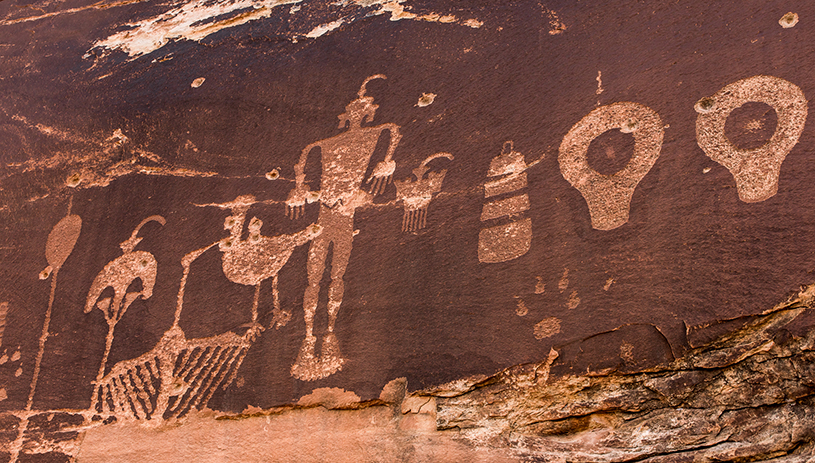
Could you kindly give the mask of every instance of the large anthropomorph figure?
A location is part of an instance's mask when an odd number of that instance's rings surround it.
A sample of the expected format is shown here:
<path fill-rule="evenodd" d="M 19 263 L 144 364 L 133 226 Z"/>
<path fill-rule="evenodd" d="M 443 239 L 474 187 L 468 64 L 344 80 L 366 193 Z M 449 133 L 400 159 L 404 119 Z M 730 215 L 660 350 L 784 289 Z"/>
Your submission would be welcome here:
<path fill-rule="evenodd" d="M 362 127 L 363 123 L 372 121 L 378 106 L 373 103 L 373 98 L 365 96 L 367 82 L 378 77 L 384 79 L 385 75 L 373 75 L 364 81 L 355 100 L 348 104 L 344 113 L 339 116 L 339 129 L 348 129 L 336 136 L 310 144 L 302 151 L 299 162 L 294 166 L 296 183 L 287 200 L 287 213 L 292 220 L 301 217 L 306 202 L 320 202 L 317 224 L 322 227 L 322 233 L 311 241 L 307 261 L 308 283 L 304 296 L 304 314 L 306 333 L 304 341 L 291 372 L 294 377 L 306 381 L 324 378 L 341 369 L 344 361 L 333 329 L 343 298 L 344 284 L 343 279 L 351 252 L 354 233 L 354 216 L 356 208 L 371 203 L 374 195 L 382 193 L 392 178 L 396 165 L 391 158 L 400 139 L 399 126 L 389 123 L 376 126 Z M 319 299 L 320 284 L 325 271 L 329 245 L 333 245 L 327 306 L 328 324 L 322 343 L 319 358 L 315 353 L 316 338 L 313 332 L 313 322 Z M 322 164 L 320 191 L 310 191 L 305 182 L 304 170 L 308 155 L 316 148 L 320 148 Z M 386 131 L 390 132 L 390 143 L 384 160 L 376 165 L 370 178 L 364 179 L 380 136 Z M 371 183 L 370 193 L 363 189 L 363 183 Z"/>

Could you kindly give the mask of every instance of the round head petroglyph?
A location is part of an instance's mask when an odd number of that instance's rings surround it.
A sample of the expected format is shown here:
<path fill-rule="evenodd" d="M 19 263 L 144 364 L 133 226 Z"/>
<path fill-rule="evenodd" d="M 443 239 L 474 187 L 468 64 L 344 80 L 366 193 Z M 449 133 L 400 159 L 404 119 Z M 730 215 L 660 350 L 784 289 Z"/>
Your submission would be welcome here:
<path fill-rule="evenodd" d="M 699 100 L 694 107 L 698 114 L 696 125 L 697 143 L 707 156 L 727 168 L 734 177 L 740 199 L 745 202 L 759 202 L 768 199 L 777 193 L 780 168 L 786 156 L 797 142 L 803 130 L 807 114 L 807 101 L 800 88 L 784 79 L 768 76 L 754 76 L 728 85 L 712 96 Z M 764 103 L 775 109 L 778 119 L 776 131 L 765 145 L 754 149 L 739 149 L 725 136 L 725 124 L 731 112 L 748 102 Z"/>
<path fill-rule="evenodd" d="M 635 188 L 652 167 L 659 156 L 664 134 L 663 124 L 657 113 L 643 105 L 631 102 L 620 102 L 597 108 L 572 127 L 563 140 L 559 149 L 559 164 L 563 177 L 582 194 L 588 205 L 593 228 L 601 230 L 615 229 L 628 221 L 630 204 Z M 635 142 L 634 151 L 627 165 L 617 172 L 610 175 L 602 175 L 590 167 L 588 163 L 587 154 L 590 143 L 601 134 L 612 129 L 619 129 L 623 132 L 632 134 Z"/>

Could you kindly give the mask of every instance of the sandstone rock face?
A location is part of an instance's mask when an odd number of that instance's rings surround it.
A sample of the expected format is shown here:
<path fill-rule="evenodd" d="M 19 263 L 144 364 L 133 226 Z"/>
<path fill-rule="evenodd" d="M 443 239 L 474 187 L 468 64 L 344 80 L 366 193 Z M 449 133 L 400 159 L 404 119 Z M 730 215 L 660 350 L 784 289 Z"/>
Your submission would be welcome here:
<path fill-rule="evenodd" d="M 813 131 L 807 122 L 812 81 L 815 6 L 805 2 L 750 1 L 589 4 L 578 2 L 429 2 L 417 0 L 205 0 L 144 2 L 22 1 L 0 2 L 0 218 L 0 460 L 21 461 L 809 461 L 815 457 L 813 293 Z"/>

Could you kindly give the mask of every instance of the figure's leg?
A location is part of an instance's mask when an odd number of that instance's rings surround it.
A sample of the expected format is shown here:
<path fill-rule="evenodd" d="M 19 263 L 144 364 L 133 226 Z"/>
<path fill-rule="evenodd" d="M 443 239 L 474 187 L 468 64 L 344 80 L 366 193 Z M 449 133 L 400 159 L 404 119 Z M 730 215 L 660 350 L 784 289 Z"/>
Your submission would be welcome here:
<path fill-rule="evenodd" d="M 291 374 L 298 379 L 306 381 L 314 380 L 323 377 L 320 372 L 319 361 L 315 355 L 316 338 L 313 334 L 313 322 L 318 303 L 320 284 L 325 268 L 325 262 L 329 240 L 322 235 L 313 240 L 309 248 L 309 253 L 307 262 L 308 284 L 304 294 L 304 319 L 306 327 L 306 335 L 297 357 L 291 369 Z"/>
<path fill-rule="evenodd" d="M 321 351 L 321 374 L 326 377 L 340 370 L 345 361 L 342 357 L 338 341 L 334 332 L 335 322 L 342 302 L 344 290 L 344 275 L 350 258 L 353 236 L 353 217 L 342 216 L 337 218 L 336 225 L 338 233 L 335 233 L 332 240 L 333 244 L 331 267 L 331 282 L 328 293 L 328 324 L 325 336 L 323 337 Z"/>
<path fill-rule="evenodd" d="M 335 234 L 333 241 L 334 245 L 332 253 L 331 270 L 331 281 L 328 294 L 328 322 L 327 333 L 333 333 L 335 322 L 342 302 L 344 290 L 344 277 L 349 261 L 352 248 L 353 236 L 353 217 L 344 218 L 342 225 L 343 229 L 341 233 Z"/>
<path fill-rule="evenodd" d="M 317 307 L 319 298 L 320 285 L 325 269 L 329 241 L 323 234 L 314 239 L 309 248 L 307 263 L 308 285 L 305 291 L 303 304 L 304 310 L 304 318 L 306 326 L 306 337 L 313 337 L 313 321 Z"/>

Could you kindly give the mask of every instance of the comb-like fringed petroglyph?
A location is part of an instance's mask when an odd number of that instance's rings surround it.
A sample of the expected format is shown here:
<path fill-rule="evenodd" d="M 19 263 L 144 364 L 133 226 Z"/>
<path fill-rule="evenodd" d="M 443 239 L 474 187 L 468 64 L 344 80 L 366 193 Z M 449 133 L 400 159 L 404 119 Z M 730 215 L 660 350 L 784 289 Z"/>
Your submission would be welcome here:
<path fill-rule="evenodd" d="M 483 263 L 493 263 L 506 262 L 517 258 L 527 253 L 531 247 L 532 235 L 532 222 L 530 218 L 520 215 L 530 207 L 528 195 L 523 190 L 528 186 L 526 170 L 534 164 L 527 165 L 522 154 L 514 150 L 513 141 L 505 141 L 501 154 L 491 160 L 490 167 L 487 176 L 489 180 L 484 185 L 485 198 L 502 195 L 501 199 L 487 201 L 483 207 L 480 220 L 488 225 L 480 231 L 478 243 L 478 260 Z M 497 223 L 496 219 L 504 219 L 504 223 Z"/>
<path fill-rule="evenodd" d="M 320 235 L 322 228 L 315 223 L 294 234 L 270 237 L 261 235 L 262 221 L 254 216 L 247 226 L 249 233 L 248 238 L 241 239 L 249 207 L 260 202 L 251 195 L 244 195 L 226 203 L 201 205 L 231 210 L 231 214 L 224 220 L 224 229 L 230 231 L 230 236 L 186 254 L 182 260 L 183 273 L 179 288 L 174 323 L 153 349 L 139 357 L 117 363 L 106 375 L 97 379 L 91 402 L 91 411 L 124 419 L 163 420 L 178 418 L 192 410 L 204 408 L 219 387 L 226 389 L 233 381 L 251 345 L 264 329 L 257 321 L 261 282 L 271 278 L 273 283 L 273 319 L 271 325 L 277 328 L 286 325 L 292 314 L 281 309 L 277 284 L 278 272 L 287 262 L 294 249 Z M 179 325 L 187 282 L 193 262 L 216 244 L 222 254 L 222 271 L 230 282 L 255 287 L 250 323 L 244 335 L 228 332 L 206 338 L 188 339 Z M 151 281 L 143 287 L 153 287 Z"/>
<path fill-rule="evenodd" d="M 629 102 L 621 102 L 599 107 L 591 112 L 571 128 L 564 138 L 559 149 L 559 161 L 561 172 L 564 178 L 581 193 L 588 205 L 592 227 L 599 230 L 611 230 L 619 227 L 628 222 L 630 205 L 634 191 L 639 183 L 655 163 L 660 154 L 664 132 L 662 121 L 656 112 L 641 104 Z M 621 170 L 610 175 L 602 175 L 588 165 L 587 154 L 590 143 L 604 132 L 617 128 L 624 133 L 631 133 L 635 141 L 634 152 L 628 164 Z"/>
<path fill-rule="evenodd" d="M 294 377 L 307 381 L 324 378 L 340 370 L 344 362 L 334 330 L 336 319 L 342 302 L 344 290 L 344 275 L 350 258 L 354 235 L 354 217 L 356 209 L 372 203 L 374 195 L 381 194 L 392 180 L 396 165 L 392 157 L 401 137 L 398 125 L 390 123 L 362 128 L 362 122 L 372 122 L 378 106 L 372 97 L 366 95 L 366 86 L 372 79 L 385 79 L 384 75 L 378 74 L 369 77 L 362 83 L 357 98 L 347 105 L 344 113 L 338 116 L 340 129 L 347 129 L 342 134 L 307 145 L 302 151 L 299 162 L 295 166 L 296 185 L 286 201 L 289 218 L 296 219 L 302 216 L 306 202 L 319 202 L 319 214 L 317 224 L 323 232 L 311 242 L 307 261 L 308 281 L 303 304 L 306 329 L 305 338 L 291 371 Z M 317 310 L 321 281 L 325 271 L 329 245 L 332 245 L 331 274 L 327 305 L 328 321 L 319 356 L 315 354 L 314 317 Z M 320 148 L 322 169 L 319 192 L 310 191 L 305 181 L 304 169 L 309 153 Z M 390 140 L 385 158 L 375 166 L 371 176 L 366 180 L 365 175 L 381 133 L 390 132 Z M 370 193 L 363 189 L 363 183 L 371 184 Z"/>
<path fill-rule="evenodd" d="M 807 100 L 799 86 L 780 78 L 760 75 L 737 81 L 724 87 L 712 96 L 700 99 L 694 107 L 698 114 L 696 125 L 696 134 L 699 147 L 703 149 L 706 155 L 729 170 L 735 179 L 739 197 L 744 202 L 759 202 L 769 199 L 777 193 L 781 165 L 788 154 L 797 143 L 804 128 L 807 115 Z M 739 149 L 725 136 L 725 124 L 731 112 L 748 102 L 765 103 L 774 109 L 778 118 L 777 127 L 769 142 L 755 149 Z"/>
<path fill-rule="evenodd" d="M 416 231 L 426 227 L 427 209 L 434 195 L 440 191 L 447 170 L 431 171 L 427 164 L 431 161 L 439 158 L 454 159 L 450 153 L 437 153 L 428 157 L 416 168 L 412 170 L 415 180 L 394 181 L 397 191 L 397 199 L 403 203 L 404 211 L 402 226 L 402 231 Z"/>

